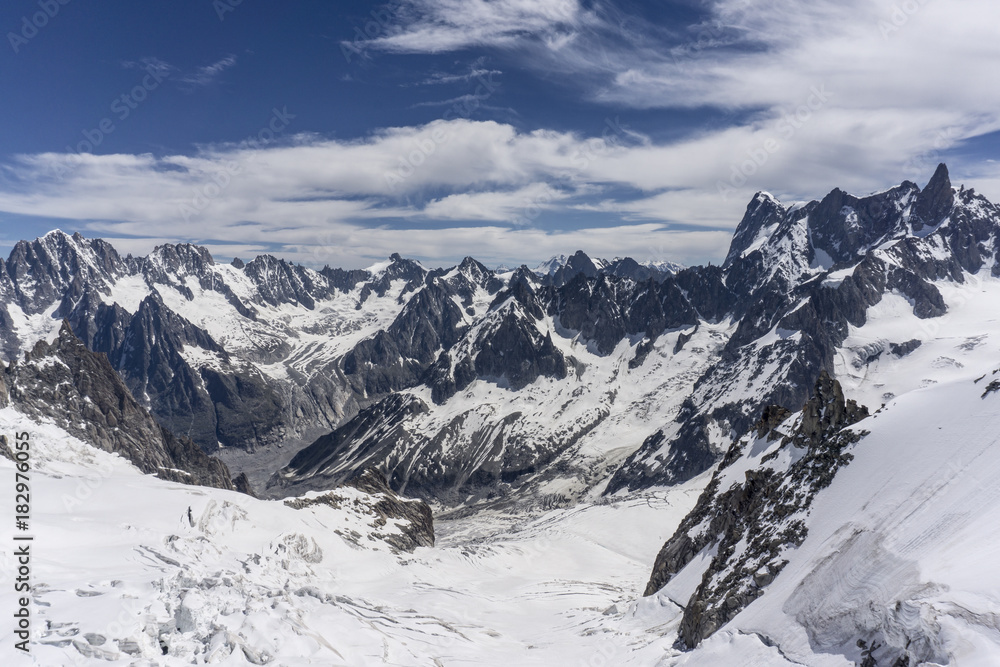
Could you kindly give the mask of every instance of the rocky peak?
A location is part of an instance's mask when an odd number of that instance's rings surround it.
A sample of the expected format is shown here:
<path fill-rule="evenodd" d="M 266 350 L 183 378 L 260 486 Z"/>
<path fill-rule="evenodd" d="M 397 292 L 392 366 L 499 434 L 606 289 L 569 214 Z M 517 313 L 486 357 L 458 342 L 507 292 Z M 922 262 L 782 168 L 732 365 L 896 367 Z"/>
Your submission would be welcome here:
<path fill-rule="evenodd" d="M 463 300 L 463 305 L 467 307 L 471 305 L 472 299 L 476 288 L 485 289 L 488 293 L 493 294 L 500 290 L 503 286 L 503 281 L 498 278 L 494 272 L 478 261 L 471 257 L 466 257 L 457 267 L 458 279 L 452 279 L 453 288 Z"/>
<path fill-rule="evenodd" d="M 214 259 L 206 248 L 190 244 L 165 244 L 156 247 L 147 258 L 150 272 L 154 275 L 159 275 L 165 273 L 175 276 L 191 275 L 198 276 L 202 275 L 207 267 L 215 264 Z"/>
<path fill-rule="evenodd" d="M 597 263 L 581 250 L 578 250 L 566 260 L 564 264 L 542 278 L 544 284 L 550 284 L 556 287 L 560 287 L 572 281 L 578 277 L 593 278 L 599 274 L 600 268 Z"/>
<path fill-rule="evenodd" d="M 15 245 L 3 267 L 14 297 L 26 314 L 35 314 L 43 312 L 56 301 L 61 299 L 65 291 L 75 282 L 80 290 L 84 282 L 92 284 L 103 291 L 107 291 L 109 282 L 126 272 L 126 267 L 114 248 L 102 240 L 86 240 L 78 233 L 71 236 L 57 229 L 31 242 L 21 240 Z"/>
<path fill-rule="evenodd" d="M 924 226 L 934 226 L 941 222 L 951 211 L 955 203 L 955 196 L 947 166 L 941 162 L 926 187 L 917 196 L 913 206 L 914 230 L 918 231 Z"/>
<path fill-rule="evenodd" d="M 330 292 L 327 282 L 316 273 L 304 267 L 295 265 L 269 255 L 260 255 L 245 266 L 244 272 L 254 283 L 263 302 L 273 305 L 284 303 L 300 304 L 311 310 L 315 308 L 316 300 L 328 296 Z"/>
<path fill-rule="evenodd" d="M 724 266 L 729 266 L 751 246 L 765 228 L 779 224 L 784 218 L 787 211 L 776 198 L 765 192 L 757 192 L 749 203 L 742 219 L 735 231 Z"/>
<path fill-rule="evenodd" d="M 490 311 L 500 309 L 508 300 L 512 299 L 522 307 L 526 313 L 530 314 L 535 319 L 541 319 L 544 315 L 544 311 L 539 301 L 537 293 L 527 278 L 522 275 L 517 280 L 512 279 L 506 288 L 499 292 L 490 306 Z"/>
<path fill-rule="evenodd" d="M 411 282 L 419 283 L 423 281 L 427 274 L 427 270 L 419 263 L 413 260 L 404 258 L 398 253 L 393 253 L 390 257 L 391 262 L 384 270 L 383 276 L 389 280 L 396 280 L 401 279 Z"/>

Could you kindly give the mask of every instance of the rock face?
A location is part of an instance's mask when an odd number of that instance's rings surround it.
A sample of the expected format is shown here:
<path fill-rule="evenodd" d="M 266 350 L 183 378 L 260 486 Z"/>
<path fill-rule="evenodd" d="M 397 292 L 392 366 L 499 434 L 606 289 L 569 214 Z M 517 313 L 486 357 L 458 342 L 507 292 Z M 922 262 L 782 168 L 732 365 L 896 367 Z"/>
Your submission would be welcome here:
<path fill-rule="evenodd" d="M 432 510 L 423 501 L 402 499 L 391 490 L 384 475 L 373 469 L 368 469 L 334 490 L 312 498 L 301 498 L 286 500 L 285 505 L 298 509 L 319 505 L 326 505 L 336 508 L 354 500 L 344 493 L 344 489 L 356 489 L 370 497 L 360 502 L 368 513 L 374 516 L 374 528 L 386 530 L 371 534 L 369 539 L 381 539 L 400 551 L 412 552 L 418 547 L 433 547 L 435 541 Z M 394 525 L 386 529 L 390 520 Z"/>
<path fill-rule="evenodd" d="M 807 533 L 804 519 L 816 494 L 831 483 L 838 470 L 853 459 L 847 449 L 862 438 L 865 432 L 847 428 L 866 418 L 869 410 L 844 397 L 840 384 L 822 372 L 802 410 L 794 416 L 781 406 L 766 407 L 760 420 L 746 437 L 733 443 L 698 502 L 657 556 L 645 595 L 655 594 L 700 556 L 710 555 L 700 574 L 701 582 L 686 603 L 680 629 L 680 641 L 689 648 L 694 648 L 758 597 L 786 564 L 782 553 L 803 543 Z"/>
<path fill-rule="evenodd" d="M 294 456 L 287 467 L 277 472 L 268 483 L 268 487 L 279 487 L 287 490 L 294 489 L 306 479 L 312 483 L 301 490 L 316 488 L 335 488 L 355 476 L 357 468 L 365 469 L 379 465 L 387 459 L 400 438 L 406 437 L 400 426 L 408 417 L 428 410 L 427 405 L 418 399 L 400 395 L 393 395 L 367 408 L 333 432 L 320 438 Z"/>
<path fill-rule="evenodd" d="M 821 200 L 788 209 L 767 193 L 755 195 L 736 231 L 722 273 L 722 282 L 732 294 L 727 312 L 738 323 L 719 359 L 704 373 L 672 423 L 651 436 L 618 470 L 607 487 L 609 492 L 683 481 L 707 469 L 724 453 L 727 443 L 716 434 L 748 431 L 765 405 L 800 406 L 813 379 L 822 371 L 833 372 L 835 352 L 843 345 L 851 326 L 864 326 L 867 310 L 891 293 L 908 299 L 917 318 L 932 319 L 948 310 L 935 281 L 948 280 L 959 283 L 986 266 L 999 276 L 1000 208 L 971 190 L 952 188 L 946 167 L 941 164 L 924 190 L 910 182 L 872 196 L 857 198 L 836 189 Z M 891 353 L 900 356 L 913 351 L 920 341 L 900 341 L 891 345 Z M 855 365 L 868 363 L 873 351 L 857 349 Z"/>
<path fill-rule="evenodd" d="M 122 380 L 103 355 L 92 352 L 74 335 L 68 323 L 64 323 L 54 343 L 39 342 L 21 361 L 13 361 L 4 371 L 4 381 L 9 389 L 9 400 L 24 414 L 38 418 L 49 418 L 70 434 L 103 450 L 121 455 L 142 471 L 173 481 L 234 490 L 228 470 L 222 462 L 206 455 L 189 439 L 176 436 L 155 421 L 151 415 L 136 402 Z"/>

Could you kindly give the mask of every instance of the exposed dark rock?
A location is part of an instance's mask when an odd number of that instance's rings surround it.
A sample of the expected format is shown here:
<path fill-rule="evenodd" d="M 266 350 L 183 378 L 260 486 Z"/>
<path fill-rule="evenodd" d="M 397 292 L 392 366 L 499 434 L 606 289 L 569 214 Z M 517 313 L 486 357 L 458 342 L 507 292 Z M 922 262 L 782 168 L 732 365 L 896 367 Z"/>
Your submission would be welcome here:
<path fill-rule="evenodd" d="M 169 480 L 227 489 L 234 488 L 225 464 L 204 454 L 192 441 L 175 435 L 157 423 L 149 413 L 138 404 L 104 355 L 91 352 L 72 332 L 68 323 L 64 323 L 57 338 L 51 345 L 41 340 L 21 361 L 13 361 L 5 370 L 5 380 L 10 392 L 10 400 L 21 412 L 37 418 L 47 417 L 75 437 L 106 451 L 120 454 L 141 470 Z"/>
<path fill-rule="evenodd" d="M 645 361 L 649 354 L 653 350 L 654 341 L 647 338 L 639 342 L 635 348 L 635 353 L 632 359 L 629 360 L 628 367 L 631 369 L 639 368 Z"/>
<path fill-rule="evenodd" d="M 291 488 L 300 482 L 307 480 L 310 488 L 333 488 L 349 480 L 358 470 L 383 464 L 400 437 L 404 437 L 402 426 L 410 415 L 425 413 L 429 410 L 428 406 L 418 399 L 400 394 L 393 394 L 381 401 L 361 410 L 358 414 L 331 433 L 323 436 L 296 454 L 285 468 L 277 472 L 268 483 L 267 487 Z"/>
<path fill-rule="evenodd" d="M 408 520 L 409 525 L 403 528 L 406 541 L 394 545 L 405 551 L 412 551 L 419 546 L 433 547 L 435 543 L 432 510 L 427 504 L 419 500 L 403 500 L 392 491 L 385 476 L 375 468 L 368 468 L 359 475 L 346 482 L 345 486 L 353 487 L 368 494 L 383 494 L 386 498 L 375 505 L 375 509 L 382 514 L 384 518 Z"/>
<path fill-rule="evenodd" d="M 933 226 L 937 224 L 951 212 L 955 198 L 947 166 L 941 162 L 926 187 L 915 198 L 913 212 L 915 218 L 914 231 L 921 231 L 924 226 Z"/>
<path fill-rule="evenodd" d="M 1000 380 L 992 380 L 985 388 L 981 398 L 986 398 L 989 394 L 1000 391 Z"/>
<path fill-rule="evenodd" d="M 549 334 L 543 337 L 533 325 L 517 309 L 511 308 L 506 310 L 496 327 L 478 341 L 479 351 L 475 358 L 474 367 L 478 376 L 492 378 L 504 378 L 512 390 L 519 390 L 543 376 L 561 379 L 566 377 L 567 371 L 565 358 L 555 346 Z"/>
<path fill-rule="evenodd" d="M 801 544 L 808 533 L 803 518 L 816 494 L 831 483 L 838 470 L 853 458 L 845 449 L 863 437 L 863 433 L 843 430 L 868 416 L 867 409 L 844 397 L 840 384 L 823 372 L 815 384 L 813 394 L 805 404 L 798 419 L 780 434 L 775 430 L 787 424 L 790 414 L 786 409 L 776 406 L 767 408 L 748 438 L 734 443 L 696 505 L 658 555 L 644 594 L 655 594 L 700 553 L 714 546 L 716 551 L 703 575 L 701 583 L 686 605 L 680 628 L 680 641 L 692 649 L 756 599 L 784 567 L 783 551 Z M 745 481 L 723 489 L 720 482 L 729 466 L 742 456 L 750 440 L 763 438 L 773 441 L 782 438 L 773 455 L 786 446 L 802 449 L 805 453 L 785 471 L 764 467 L 745 472 Z M 735 549 L 739 543 L 747 544 L 741 552 Z"/>
<path fill-rule="evenodd" d="M 442 349 L 448 349 L 457 342 L 465 326 L 463 312 L 452 298 L 450 289 L 436 281 L 413 296 L 390 326 L 360 343 L 343 358 L 343 370 L 357 390 L 365 396 L 377 396 L 414 386 L 421 380 Z"/>
<path fill-rule="evenodd" d="M 890 349 L 890 353 L 896 356 L 901 357 L 905 356 L 911 353 L 921 346 L 922 342 L 916 339 L 911 339 L 911 340 L 898 344 L 894 343 L 890 343 L 889 347 Z"/>
<path fill-rule="evenodd" d="M 253 497 L 257 497 L 257 496 L 253 489 L 249 479 L 246 473 L 240 473 L 237 477 L 233 478 L 232 482 L 235 490 L 250 496 Z"/>
<path fill-rule="evenodd" d="M 673 351 L 674 354 L 678 354 L 691 339 L 696 331 L 692 331 L 691 333 L 682 332 L 678 334 L 678 338 L 674 346 Z"/>

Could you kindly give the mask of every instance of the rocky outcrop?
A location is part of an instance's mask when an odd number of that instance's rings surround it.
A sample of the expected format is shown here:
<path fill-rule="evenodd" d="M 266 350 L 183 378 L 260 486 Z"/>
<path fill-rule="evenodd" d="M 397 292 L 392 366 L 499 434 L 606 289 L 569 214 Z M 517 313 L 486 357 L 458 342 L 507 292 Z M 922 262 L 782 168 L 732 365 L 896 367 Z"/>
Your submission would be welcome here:
<path fill-rule="evenodd" d="M 403 427 L 408 418 L 429 411 L 428 405 L 409 395 L 394 394 L 362 410 L 354 417 L 331 433 L 323 436 L 296 454 L 285 468 L 276 472 L 268 482 L 267 487 L 281 490 L 334 488 L 352 478 L 357 471 L 382 464 L 400 440 L 407 437 Z"/>
<path fill-rule="evenodd" d="M 296 510 L 323 504 L 337 509 L 352 501 L 356 507 L 359 502 L 348 497 L 342 490 L 351 487 L 371 497 L 362 502 L 365 511 L 374 516 L 373 526 L 381 530 L 372 534 L 370 538 L 383 540 L 397 550 L 411 553 L 418 547 L 433 547 L 435 542 L 433 515 L 430 507 L 424 501 L 403 499 L 391 490 L 384 475 L 375 469 L 367 469 L 338 488 L 315 497 L 290 499 L 284 503 Z"/>
<path fill-rule="evenodd" d="M 4 371 L 4 381 L 9 388 L 10 402 L 28 416 L 51 419 L 70 434 L 100 449 L 121 455 L 142 471 L 173 481 L 229 489 L 234 489 L 226 464 L 206 455 L 189 439 L 176 436 L 155 421 L 151 415 L 135 401 L 125 384 L 104 355 L 92 352 L 74 335 L 68 323 L 64 322 L 56 340 L 50 344 L 42 340 L 20 360 L 13 361 Z"/>
<path fill-rule="evenodd" d="M 241 473 L 232 479 L 233 488 L 237 491 L 253 497 L 257 497 L 257 496 L 246 473 Z"/>
<path fill-rule="evenodd" d="M 696 505 L 658 554 L 645 594 L 654 595 L 701 554 L 712 554 L 707 566 L 700 574 L 701 582 L 686 604 L 680 627 L 680 641 L 691 649 L 724 625 L 760 595 L 784 567 L 783 552 L 801 544 L 807 533 L 804 519 L 817 493 L 831 483 L 838 470 L 853 458 L 847 449 L 862 438 L 865 432 L 847 428 L 868 417 L 868 410 L 845 398 L 840 384 L 824 372 L 815 383 L 812 395 L 795 417 L 779 406 L 768 407 L 747 437 L 732 444 Z M 742 476 L 733 476 L 730 471 L 740 459 L 754 461 Z"/>

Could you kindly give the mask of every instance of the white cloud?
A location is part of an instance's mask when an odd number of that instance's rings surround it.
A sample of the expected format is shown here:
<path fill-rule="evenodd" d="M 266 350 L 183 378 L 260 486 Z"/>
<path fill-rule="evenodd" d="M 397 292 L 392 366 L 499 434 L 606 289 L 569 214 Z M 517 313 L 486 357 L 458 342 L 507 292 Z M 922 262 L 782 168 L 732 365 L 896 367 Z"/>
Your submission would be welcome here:
<path fill-rule="evenodd" d="M 371 48 L 411 52 L 436 52 L 478 45 L 498 47 L 549 77 L 560 74 L 593 100 L 616 107 L 737 110 L 754 115 L 740 124 L 693 130 L 680 142 L 627 153 L 627 159 L 605 159 L 593 177 L 599 179 L 627 172 L 621 179 L 648 188 L 705 188 L 707 181 L 741 181 L 740 167 L 770 136 L 780 141 L 781 149 L 748 175 L 746 188 L 780 189 L 799 196 L 815 196 L 835 185 L 862 191 L 884 187 L 903 178 L 924 179 L 925 159 L 983 134 L 1000 130 L 1000 89 L 991 83 L 1000 64 L 1000 41 L 995 38 L 996 0 L 931 1 L 863 0 L 770 1 L 718 0 L 703 3 L 710 16 L 701 24 L 670 28 L 620 13 L 610 2 L 584 9 L 578 2 L 530 4 L 505 0 L 465 3 L 404 0 L 395 32 L 369 43 Z M 810 120 L 789 134 L 786 118 L 806 110 Z M 826 100 L 811 110 L 818 90 Z M 662 172 L 664 159 L 666 152 L 675 157 Z"/>
<path fill-rule="evenodd" d="M 627 128 L 605 138 L 544 130 L 525 132 L 493 121 L 444 120 L 417 127 L 385 129 L 358 141 L 337 141 L 309 135 L 290 136 L 285 144 L 256 149 L 237 145 L 210 146 L 191 156 L 35 154 L 18 158 L 0 169 L 0 212 L 83 221 L 91 234 L 138 239 L 168 232 L 174 240 L 235 241 L 252 246 L 283 246 L 289 256 L 358 267 L 393 251 L 443 258 L 481 252 L 500 261 L 526 261 L 582 247 L 599 255 L 648 253 L 654 236 L 666 250 L 656 257 L 691 264 L 724 256 L 733 229 L 755 188 L 768 189 L 788 200 L 819 198 L 836 185 L 861 194 L 902 180 L 894 147 L 899 140 L 927 147 L 925 172 L 912 175 L 918 182 L 929 177 L 936 163 L 932 136 L 915 134 L 898 111 L 875 112 L 862 122 L 842 110 L 819 108 L 792 133 L 772 119 L 670 143 L 626 143 Z M 997 171 L 952 169 L 957 181 L 966 176 L 995 184 Z M 589 228 L 565 233 L 567 226 Z"/>
<path fill-rule="evenodd" d="M 555 203 L 568 199 L 572 193 L 556 189 L 544 183 L 535 183 L 517 190 L 504 192 L 500 191 L 454 194 L 428 202 L 423 210 L 423 215 L 430 219 L 449 220 L 476 220 L 509 222 L 521 225 L 531 224 L 544 210 L 552 210 Z"/>
<path fill-rule="evenodd" d="M 481 45 L 499 46 L 511 45 L 527 37 L 554 43 L 573 32 L 579 25 L 593 19 L 576 0 L 408 0 L 397 11 L 396 22 L 390 26 L 386 34 L 377 37 L 368 44 L 375 48 L 401 53 L 445 52 Z"/>

